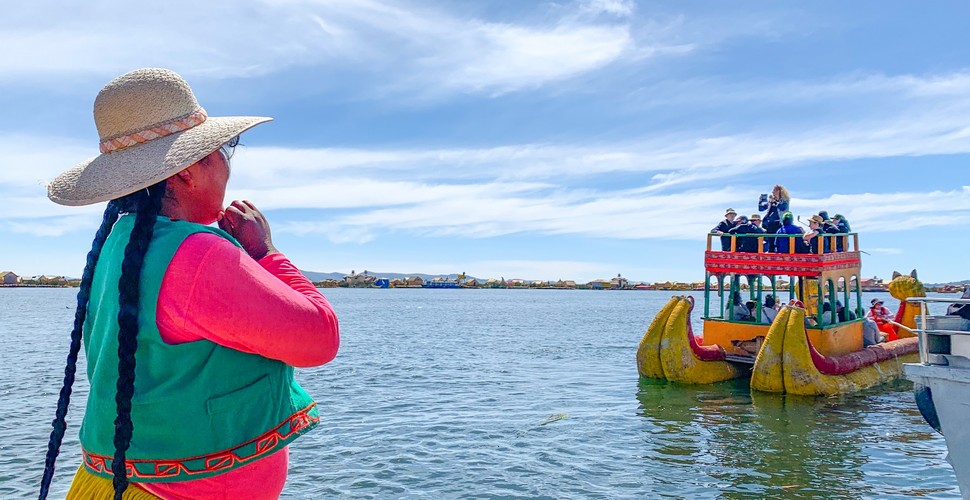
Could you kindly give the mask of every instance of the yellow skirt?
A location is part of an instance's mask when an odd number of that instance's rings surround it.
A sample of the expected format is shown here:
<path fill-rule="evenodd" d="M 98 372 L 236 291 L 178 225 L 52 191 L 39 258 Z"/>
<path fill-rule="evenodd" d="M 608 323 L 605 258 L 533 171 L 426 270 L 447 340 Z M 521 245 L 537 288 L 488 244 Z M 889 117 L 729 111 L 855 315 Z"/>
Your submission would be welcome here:
<path fill-rule="evenodd" d="M 81 465 L 75 475 L 66 499 L 69 500 L 114 499 L 114 490 L 112 480 L 92 474 Z M 159 500 L 157 497 L 136 486 L 132 482 L 122 495 L 123 500 Z"/>

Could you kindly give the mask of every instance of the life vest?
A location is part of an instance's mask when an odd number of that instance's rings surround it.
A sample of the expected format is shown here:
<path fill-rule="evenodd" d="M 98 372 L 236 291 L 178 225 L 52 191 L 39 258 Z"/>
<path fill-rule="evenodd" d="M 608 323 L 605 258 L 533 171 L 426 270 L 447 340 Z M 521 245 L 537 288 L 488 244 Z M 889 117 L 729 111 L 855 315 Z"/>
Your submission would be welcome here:
<path fill-rule="evenodd" d="M 888 315 L 889 311 L 884 306 L 879 308 L 873 307 L 870 308 L 870 315 L 872 319 L 877 325 L 878 329 L 887 335 L 887 341 L 898 340 L 898 334 L 894 325 L 882 317 Z"/>

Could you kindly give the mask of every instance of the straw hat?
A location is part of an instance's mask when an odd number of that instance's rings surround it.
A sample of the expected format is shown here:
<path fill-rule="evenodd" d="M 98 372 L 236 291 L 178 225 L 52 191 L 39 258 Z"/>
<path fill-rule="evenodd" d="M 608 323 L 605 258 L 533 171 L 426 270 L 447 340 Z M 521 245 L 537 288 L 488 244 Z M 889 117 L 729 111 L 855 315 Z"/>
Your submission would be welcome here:
<path fill-rule="evenodd" d="M 824 220 L 821 216 L 817 215 L 814 215 L 809 218 L 810 223 L 811 222 L 815 222 L 819 224 L 823 224 Z"/>
<path fill-rule="evenodd" d="M 762 220 L 760 214 L 754 214 L 749 217 L 750 222 L 751 221 L 760 221 Z"/>
<path fill-rule="evenodd" d="M 737 213 L 733 208 L 729 208 L 726 210 L 725 217 L 730 214 L 732 214 L 736 215 Z"/>
<path fill-rule="evenodd" d="M 61 174 L 48 184 L 48 197 L 55 203 L 72 206 L 88 205 L 121 197 L 152 185 L 177 173 L 203 158 L 246 130 L 271 119 L 266 117 L 208 117 L 185 80 L 170 69 L 147 68 L 129 72 L 111 81 L 99 92 L 94 105 L 94 118 L 99 133 L 101 156 L 85 161 Z"/>

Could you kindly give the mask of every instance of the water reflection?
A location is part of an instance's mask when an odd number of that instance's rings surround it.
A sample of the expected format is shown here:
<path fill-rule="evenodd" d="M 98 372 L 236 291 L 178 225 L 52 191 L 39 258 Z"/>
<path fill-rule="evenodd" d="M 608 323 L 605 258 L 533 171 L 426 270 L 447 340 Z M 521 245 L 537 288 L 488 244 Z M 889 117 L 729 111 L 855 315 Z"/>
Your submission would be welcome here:
<path fill-rule="evenodd" d="M 702 465 L 693 469 L 710 477 L 710 489 L 719 491 L 726 498 L 789 494 L 830 495 L 836 491 L 851 491 L 853 495 L 866 494 L 863 466 L 868 460 L 862 449 L 864 439 L 858 416 L 866 412 L 862 409 L 854 407 L 851 400 L 822 399 L 751 392 L 745 379 L 704 386 L 692 386 L 642 379 L 639 384 L 638 398 L 642 416 L 660 430 L 645 439 L 648 452 L 645 457 L 674 466 Z"/>

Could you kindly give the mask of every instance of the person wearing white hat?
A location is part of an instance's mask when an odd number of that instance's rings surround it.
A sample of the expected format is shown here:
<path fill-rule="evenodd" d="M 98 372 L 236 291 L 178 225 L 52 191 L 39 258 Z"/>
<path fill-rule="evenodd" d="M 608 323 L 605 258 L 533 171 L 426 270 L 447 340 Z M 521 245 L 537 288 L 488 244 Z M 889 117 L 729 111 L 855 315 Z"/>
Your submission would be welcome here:
<path fill-rule="evenodd" d="M 736 226 L 735 219 L 738 213 L 732 208 L 727 208 L 725 215 L 725 219 L 712 229 L 710 233 L 714 234 L 721 235 L 721 251 L 731 251 L 731 236 L 723 236 Z"/>
<path fill-rule="evenodd" d="M 82 464 L 75 475 L 68 498 L 127 498 L 277 498 L 286 479 L 289 444 L 320 421 L 315 401 L 293 380 L 293 367 L 322 365 L 335 357 L 339 343 L 338 319 L 328 302 L 274 246 L 266 217 L 250 202 L 236 200 L 223 209 L 231 152 L 242 132 L 271 119 L 262 117 L 209 117 L 186 82 L 171 70 L 148 68 L 126 73 L 107 84 L 95 99 L 94 114 L 102 154 L 59 175 L 48 186 L 48 197 L 56 203 L 73 206 L 108 202 L 83 272 L 67 364 L 47 453 L 40 498 L 46 498 L 63 435 L 77 358 L 83 339 L 90 390 L 80 433 Z"/>
<path fill-rule="evenodd" d="M 803 240 L 809 249 L 809 253 L 816 254 L 818 253 L 819 237 L 823 232 L 822 225 L 824 221 L 822 217 L 818 215 L 812 215 L 809 219 L 809 227 L 810 231 L 804 234 Z M 828 253 L 830 250 L 830 244 L 828 240 L 825 240 L 823 247 L 823 252 Z"/>
<path fill-rule="evenodd" d="M 892 320 L 893 316 L 890 310 L 884 306 L 883 300 L 878 299 L 872 299 L 870 308 L 866 315 L 870 319 L 882 321 Z"/>

